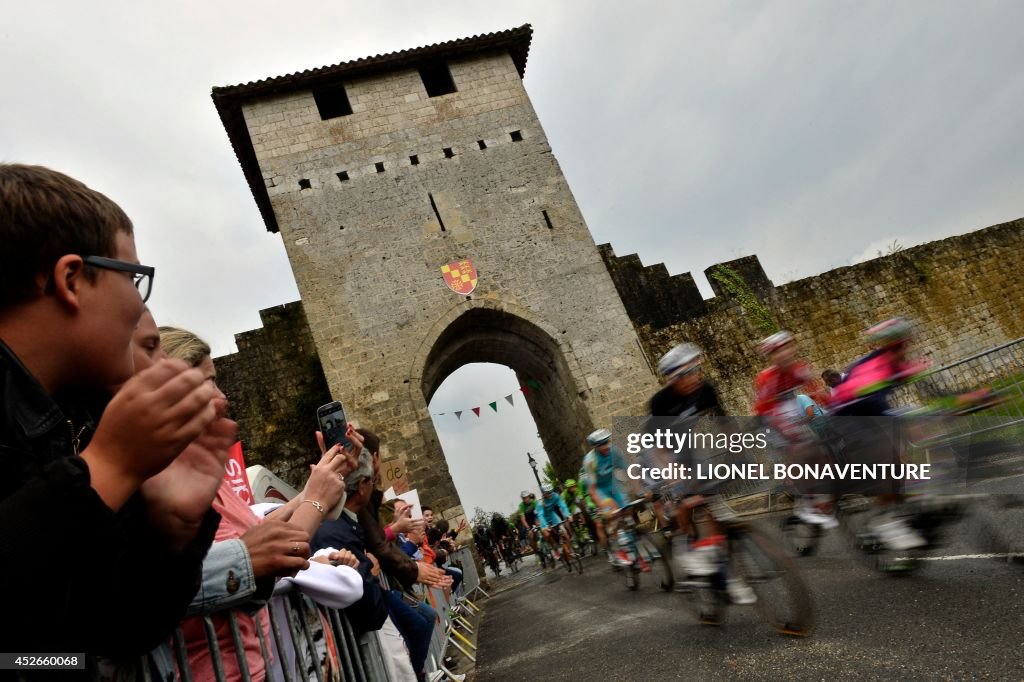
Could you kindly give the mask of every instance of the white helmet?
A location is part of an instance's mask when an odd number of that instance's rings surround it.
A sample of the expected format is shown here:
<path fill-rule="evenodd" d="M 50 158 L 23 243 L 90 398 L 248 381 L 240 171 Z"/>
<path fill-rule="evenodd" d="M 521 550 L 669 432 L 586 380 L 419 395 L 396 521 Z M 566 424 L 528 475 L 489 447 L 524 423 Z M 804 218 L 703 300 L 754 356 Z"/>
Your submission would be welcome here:
<path fill-rule="evenodd" d="M 766 356 L 771 354 L 788 344 L 794 341 L 794 337 L 792 333 L 782 330 L 771 335 L 762 340 L 758 345 L 758 350 L 761 354 Z"/>
<path fill-rule="evenodd" d="M 543 483 L 541 486 L 541 490 L 542 494 L 548 494 L 554 492 L 553 486 L 549 483 Z"/>
<path fill-rule="evenodd" d="M 666 378 L 672 378 L 682 371 L 699 364 L 702 359 L 702 353 L 700 348 L 694 344 L 688 342 L 677 345 L 662 356 L 657 365 L 657 370 L 659 375 Z"/>
<path fill-rule="evenodd" d="M 606 429 L 598 429 L 587 436 L 587 444 L 593 447 L 609 442 L 612 436 L 611 432 Z"/>

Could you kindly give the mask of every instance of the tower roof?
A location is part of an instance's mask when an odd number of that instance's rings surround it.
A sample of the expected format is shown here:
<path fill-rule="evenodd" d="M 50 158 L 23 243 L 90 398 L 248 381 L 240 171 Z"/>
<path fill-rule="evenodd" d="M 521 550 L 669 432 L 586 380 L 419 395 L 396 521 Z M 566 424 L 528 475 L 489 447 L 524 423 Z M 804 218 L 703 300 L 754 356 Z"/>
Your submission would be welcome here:
<path fill-rule="evenodd" d="M 336 82 L 340 78 L 355 78 L 412 67 L 435 60 L 443 60 L 474 54 L 506 50 L 510 55 L 522 79 L 524 75 L 532 36 L 532 28 L 528 23 L 516 28 L 433 44 L 426 46 L 373 56 L 237 85 L 213 87 L 211 95 L 218 112 L 263 218 L 268 231 L 277 233 L 278 227 L 242 112 L 242 105 L 247 102 Z"/>

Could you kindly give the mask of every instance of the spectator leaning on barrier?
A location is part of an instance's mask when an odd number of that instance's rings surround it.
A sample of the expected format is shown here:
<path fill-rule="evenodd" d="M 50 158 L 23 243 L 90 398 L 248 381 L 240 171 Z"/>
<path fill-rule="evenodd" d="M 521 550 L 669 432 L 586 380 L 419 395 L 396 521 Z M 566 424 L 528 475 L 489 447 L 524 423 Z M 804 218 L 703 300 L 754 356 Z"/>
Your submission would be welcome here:
<path fill-rule="evenodd" d="M 240 676 L 227 606 L 235 606 L 234 615 L 245 651 L 249 673 L 254 680 L 264 679 L 267 675 L 260 645 L 260 634 L 254 614 L 258 612 L 265 646 L 270 647 L 269 618 L 263 608 L 278 577 L 292 576 L 309 567 L 309 536 L 320 523 L 326 511 L 334 507 L 341 499 L 343 486 L 340 476 L 352 466 L 338 447 L 327 452 L 312 472 L 304 493 L 303 501 L 294 507 L 287 522 L 270 519 L 265 521 L 256 516 L 245 502 L 235 494 L 223 470 L 213 506 L 223 517 L 217 530 L 215 548 L 233 547 L 228 553 L 216 552 L 204 562 L 203 583 L 190 609 L 195 614 L 212 614 L 225 673 L 230 680 Z M 207 382 L 215 387 L 216 375 L 208 345 L 191 332 L 171 327 L 160 327 L 160 337 L 164 352 L 199 368 Z M 201 618 L 192 617 L 182 624 L 193 680 L 213 680 L 210 650 Z M 236 571 L 236 582 L 243 576 L 251 576 L 256 587 L 241 604 L 232 598 L 232 574 Z"/>
<path fill-rule="evenodd" d="M 356 632 L 374 631 L 380 629 L 388 615 L 383 598 L 383 590 L 374 574 L 375 566 L 367 552 L 365 532 L 358 522 L 358 513 L 369 504 L 373 490 L 373 470 L 372 455 L 365 448 L 359 457 L 358 466 L 346 479 L 347 498 L 343 512 L 338 519 L 324 522 L 314 535 L 312 543 L 315 551 L 326 548 L 345 549 L 352 553 L 359 561 L 358 570 L 363 579 L 363 597 L 345 611 Z"/>
<path fill-rule="evenodd" d="M 200 567 L 220 518 L 209 507 L 236 428 L 233 422 L 219 416 L 217 391 L 183 363 L 163 360 L 133 378 L 132 335 L 142 315 L 155 271 L 138 263 L 131 221 L 113 201 L 68 176 L 37 166 L 0 164 L 0 394 L 4 397 L 0 425 L 0 580 L 9 587 L 0 639 L 6 651 L 60 651 L 123 656 L 143 654 L 171 634 L 199 584 Z M 210 466 L 194 475 L 192 487 L 182 488 L 151 479 L 183 454 Z M 31 549 L 56 538 L 68 561 L 30 561 Z M 124 383 L 122 390 L 112 400 L 106 387 Z"/>

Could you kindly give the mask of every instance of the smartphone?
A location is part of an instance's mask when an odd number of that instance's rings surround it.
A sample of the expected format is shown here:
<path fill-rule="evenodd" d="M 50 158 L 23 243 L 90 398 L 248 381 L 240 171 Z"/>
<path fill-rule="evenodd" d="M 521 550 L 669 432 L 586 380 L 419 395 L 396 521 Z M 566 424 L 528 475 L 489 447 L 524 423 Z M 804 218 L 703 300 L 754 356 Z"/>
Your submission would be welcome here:
<path fill-rule="evenodd" d="M 320 430 L 323 436 L 325 447 L 329 449 L 336 444 L 341 444 L 344 449 L 352 445 L 345 435 L 348 426 L 348 422 L 341 401 L 334 401 L 317 408 L 317 418 Z"/>

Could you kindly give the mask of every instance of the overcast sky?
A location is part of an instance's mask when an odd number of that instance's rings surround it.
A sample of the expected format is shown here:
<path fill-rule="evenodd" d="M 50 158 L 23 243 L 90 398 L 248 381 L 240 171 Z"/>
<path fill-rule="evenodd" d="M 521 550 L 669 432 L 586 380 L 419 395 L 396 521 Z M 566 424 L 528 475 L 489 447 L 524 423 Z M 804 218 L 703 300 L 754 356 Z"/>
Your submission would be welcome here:
<path fill-rule="evenodd" d="M 648 264 L 663 261 L 673 273 L 692 270 L 706 295 L 711 295 L 702 270 L 718 262 L 755 252 L 776 284 L 873 256 L 894 239 L 907 246 L 1024 216 L 1024 40 L 1024 3 L 975 1 L 641 2 L 302 2 L 17 2 L 6 0 L 0 25 L 0 159 L 45 164 L 70 174 L 119 201 L 135 222 L 140 258 L 158 269 L 151 305 L 160 323 L 184 325 L 209 339 L 217 355 L 234 351 L 233 334 L 259 326 L 258 310 L 299 298 L 279 236 L 267 234 L 208 94 L 212 88 L 530 23 L 535 31 L 524 83 L 597 243 L 610 241 L 619 255 L 635 252 Z M 534 427 L 500 425 L 501 412 L 487 422 L 437 424 L 446 448 L 462 448 L 481 462 L 488 437 L 522 453 L 536 446 Z M 458 373 L 437 393 L 432 412 L 469 407 L 515 390 L 513 377 L 473 368 Z M 496 476 L 451 453 L 454 476 L 469 510 L 483 499 L 507 499 L 530 481 Z M 470 443 L 469 430 L 486 435 Z"/>

